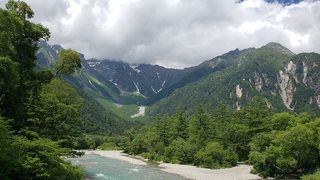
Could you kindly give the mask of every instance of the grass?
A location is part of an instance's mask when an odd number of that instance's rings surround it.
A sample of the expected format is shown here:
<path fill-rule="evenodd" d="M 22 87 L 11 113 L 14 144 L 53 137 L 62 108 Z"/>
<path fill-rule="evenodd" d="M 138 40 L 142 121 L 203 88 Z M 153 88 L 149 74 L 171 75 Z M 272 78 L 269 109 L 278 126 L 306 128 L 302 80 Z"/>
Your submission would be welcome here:
<path fill-rule="evenodd" d="M 125 119 L 131 119 L 131 116 L 137 113 L 139 109 L 138 105 L 133 104 L 129 105 L 123 105 L 122 107 L 118 107 L 110 100 L 106 99 L 102 97 L 99 97 L 95 96 L 95 98 L 105 109 L 109 109 L 110 110 L 119 116 Z"/>
<path fill-rule="evenodd" d="M 89 94 L 100 104 L 106 109 L 111 111 L 113 112 L 120 117 L 127 120 L 133 120 L 131 116 L 137 113 L 139 109 L 138 103 L 144 99 L 143 95 L 140 94 L 135 92 L 122 92 L 122 95 L 117 94 L 111 87 L 109 87 L 100 81 L 92 75 L 85 73 L 80 73 L 76 75 L 80 82 L 84 85 L 83 90 Z M 106 97 L 99 91 L 93 89 L 89 85 L 95 82 L 95 86 L 100 86 L 100 90 L 103 89 L 103 91 L 108 93 L 111 97 Z M 120 107 L 115 104 L 114 101 L 119 102 L 116 104 L 121 104 L 121 106 Z M 138 119 L 138 118 L 134 118 L 134 120 L 139 120 Z"/>

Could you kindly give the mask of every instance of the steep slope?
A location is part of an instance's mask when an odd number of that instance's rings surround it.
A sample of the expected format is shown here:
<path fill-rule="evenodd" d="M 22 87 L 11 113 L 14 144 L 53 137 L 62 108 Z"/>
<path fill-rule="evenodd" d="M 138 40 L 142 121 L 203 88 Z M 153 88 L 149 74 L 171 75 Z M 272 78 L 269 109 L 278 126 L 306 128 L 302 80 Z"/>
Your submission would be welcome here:
<path fill-rule="evenodd" d="M 306 111 L 318 112 L 320 103 L 318 73 L 319 58 L 317 54 L 308 53 L 295 55 L 288 49 L 277 43 L 270 43 L 258 49 L 252 48 L 241 50 L 237 49 L 204 62 L 197 66 L 183 69 L 172 69 L 166 68 L 156 65 L 142 64 L 134 66 L 121 61 L 103 60 L 90 59 L 82 61 L 84 68 L 75 75 L 66 78 L 67 80 L 92 97 L 104 107 L 115 112 L 123 118 L 130 118 L 138 109 L 138 105 L 151 105 L 155 103 L 147 113 L 150 115 L 173 113 L 177 106 L 185 106 L 190 109 L 190 114 L 200 105 L 208 109 L 213 108 L 221 101 L 236 109 L 240 109 L 248 101 L 255 95 L 265 97 L 266 101 L 271 108 L 278 111 L 289 110 L 293 110 L 297 112 Z M 48 67 L 52 67 L 57 51 L 63 47 L 57 45 L 51 46 L 43 42 L 39 51 L 38 58 L 39 64 Z"/>
<path fill-rule="evenodd" d="M 138 127 L 142 124 L 137 121 L 131 121 L 125 120 L 125 118 L 120 117 L 113 111 L 101 105 L 94 97 L 89 95 L 85 92 L 83 91 L 79 91 L 80 95 L 84 98 L 85 102 L 81 110 L 82 123 L 81 126 L 82 131 L 88 133 L 103 133 L 116 134 L 121 133 L 125 130 L 134 127 Z"/>
<path fill-rule="evenodd" d="M 199 79 L 211 73 L 226 67 L 228 65 L 222 63 L 221 58 L 227 59 L 239 53 L 239 50 L 234 50 L 224 55 L 205 62 L 197 66 L 183 69 L 174 69 L 166 68 L 156 65 L 145 64 L 131 65 L 121 61 L 89 59 L 90 60 L 85 60 L 82 54 L 82 64 L 84 68 L 73 76 L 66 77 L 64 78 L 79 88 L 87 92 L 93 96 L 100 96 L 119 104 L 134 104 L 138 105 L 145 104 L 151 104 L 171 94 L 174 90 Z M 63 48 L 59 45 L 54 45 L 52 46 L 43 41 L 38 43 L 40 48 L 37 55 L 38 59 L 38 64 L 43 67 L 47 67 L 52 68 L 58 51 Z"/>
<path fill-rule="evenodd" d="M 117 90 L 119 96 L 132 93 L 136 95 L 139 95 L 145 99 L 137 99 L 136 104 L 151 104 L 169 95 L 174 90 L 199 79 L 217 70 L 218 69 L 214 67 L 218 64 L 219 60 L 214 59 L 212 60 L 194 67 L 182 69 L 174 69 L 166 68 L 156 65 L 145 64 L 133 65 L 120 61 L 104 60 L 90 59 L 83 62 L 87 73 L 94 75 L 100 81 Z M 123 103 L 118 99 L 114 99 L 116 102 Z M 133 101 L 129 101 L 129 103 L 133 103 Z"/>
<path fill-rule="evenodd" d="M 124 62 L 120 61 L 102 60 L 90 59 L 85 62 L 85 66 L 87 71 L 97 76 L 101 80 L 106 83 L 111 83 L 115 85 L 120 91 L 131 92 L 135 92 L 142 95 L 146 97 L 150 97 L 160 92 L 164 89 L 169 86 L 179 78 L 179 76 L 182 76 L 183 72 L 182 70 L 174 69 L 169 69 L 156 65 L 143 64 L 134 66 Z"/>
<path fill-rule="evenodd" d="M 138 125 L 138 122 L 130 121 L 126 121 L 131 118 L 129 117 L 138 111 L 139 107 L 136 105 L 125 105 L 118 107 L 112 100 L 118 98 L 118 89 L 114 87 L 113 83 L 106 84 L 100 81 L 93 75 L 85 71 L 85 69 L 81 69 L 80 71 L 71 76 L 66 76 L 64 77 L 67 81 L 76 86 L 79 92 L 85 101 L 82 111 L 82 117 L 84 118 L 83 125 L 83 130 L 86 132 L 104 132 L 115 133 L 122 132 L 126 128 L 132 127 Z M 42 68 L 52 68 L 57 58 L 57 54 L 59 50 L 64 49 L 59 45 L 49 45 L 44 41 L 40 41 L 38 45 L 40 47 L 37 53 L 37 64 Z M 141 96 L 132 96 L 132 102 L 136 102 L 136 97 L 141 98 Z M 130 100 L 131 95 L 125 95 L 127 96 L 122 96 Z M 82 63 L 84 63 L 84 57 L 81 53 Z"/>
<path fill-rule="evenodd" d="M 297 112 L 308 111 L 319 113 L 319 75 L 320 55 L 313 53 L 307 53 L 295 55 L 288 49 L 277 43 L 270 43 L 258 49 L 249 49 L 240 53 L 236 58 L 230 61 L 232 65 L 220 71 L 215 72 L 203 78 L 196 82 L 189 84 L 182 88 L 175 91 L 168 97 L 163 99 L 151 107 L 148 113 L 149 115 L 164 114 L 172 114 L 178 106 L 185 106 L 191 114 L 200 106 L 207 110 L 214 108 L 218 103 L 223 102 L 236 109 L 240 109 L 245 104 L 254 96 L 260 96 L 264 97 L 269 107 L 276 111 L 280 111 L 293 110 Z"/>
<path fill-rule="evenodd" d="M 232 65 L 233 61 L 237 56 L 243 52 L 248 50 L 248 49 L 240 51 L 237 49 L 227 53 L 204 62 L 197 66 L 192 67 L 183 69 L 185 73 L 185 75 L 175 82 L 169 87 L 165 89 L 153 97 L 149 98 L 146 102 L 149 104 L 151 104 L 158 101 L 159 100 L 168 96 L 175 90 L 184 86 L 192 82 L 198 81 L 200 79 L 214 72 L 220 71 Z"/>

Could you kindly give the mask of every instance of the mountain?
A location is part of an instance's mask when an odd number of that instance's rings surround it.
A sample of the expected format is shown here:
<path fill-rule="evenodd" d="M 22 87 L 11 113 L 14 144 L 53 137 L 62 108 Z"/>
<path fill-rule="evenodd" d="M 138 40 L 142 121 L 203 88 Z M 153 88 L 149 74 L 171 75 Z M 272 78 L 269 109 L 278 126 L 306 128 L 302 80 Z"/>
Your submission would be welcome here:
<path fill-rule="evenodd" d="M 72 76 L 64 77 L 70 82 L 80 89 L 85 91 L 94 96 L 98 95 L 119 104 L 135 104 L 139 105 L 144 104 L 151 104 L 167 96 L 176 89 L 182 87 L 191 82 L 196 81 L 204 76 L 205 76 L 217 70 L 216 66 L 220 63 L 219 59 L 215 62 L 216 59 L 208 61 L 194 67 L 182 69 L 176 69 L 166 68 L 158 65 L 142 64 L 133 65 L 124 62 L 105 59 L 104 60 L 92 59 L 84 59 L 84 55 L 81 55 L 83 68 L 79 72 Z M 49 45 L 46 41 L 41 41 L 39 44 L 39 50 L 37 56 L 39 66 L 52 68 L 57 56 L 58 51 L 63 48 L 59 45 Z M 226 56 L 231 55 L 238 52 L 238 49 L 233 52 L 225 55 Z"/>
<path fill-rule="evenodd" d="M 320 55 L 315 53 L 308 53 L 294 54 L 288 49 L 277 43 L 270 43 L 258 49 L 252 48 L 245 50 L 235 55 L 233 59 L 226 60 L 222 58 L 221 63 L 228 63 L 230 66 L 213 73 L 195 82 L 189 84 L 175 91 L 167 97 L 154 104 L 150 109 L 148 115 L 173 114 L 177 106 L 184 106 L 190 114 L 200 107 L 209 111 L 216 107 L 221 101 L 234 109 L 239 109 L 243 106 L 255 96 L 260 96 L 264 98 L 269 107 L 275 111 L 291 111 L 300 112 L 307 111 L 319 114 L 320 108 Z"/>
<path fill-rule="evenodd" d="M 235 109 L 240 109 L 254 96 L 264 97 L 269 107 L 275 111 L 294 111 L 298 112 L 307 111 L 319 113 L 320 104 L 319 85 L 319 55 L 315 53 L 294 54 L 287 48 L 278 43 L 269 43 L 259 48 L 250 48 L 242 50 L 236 49 L 195 66 L 183 69 L 172 69 L 150 64 L 139 64 L 133 65 L 122 61 L 90 59 L 82 59 L 83 69 L 74 75 L 65 78 L 77 87 L 91 96 L 104 107 L 111 110 L 123 118 L 128 119 L 138 110 L 138 105 L 150 105 L 146 113 L 151 116 L 162 114 L 173 114 L 177 106 L 183 106 L 187 108 L 188 112 L 192 113 L 200 106 L 208 110 L 214 108 L 218 103 L 222 102 Z M 50 45 L 41 41 L 38 56 L 39 65 L 51 67 L 56 58 L 57 53 L 62 47 L 58 45 Z M 125 105 L 125 108 L 117 108 L 120 106 Z"/>
<path fill-rule="evenodd" d="M 108 88 L 108 84 L 104 84 L 96 79 L 96 77 L 86 72 L 85 69 L 81 69 L 80 71 L 71 76 L 65 76 L 64 79 L 77 87 L 79 95 L 85 100 L 81 112 L 82 122 L 81 127 L 83 132 L 90 133 L 118 133 L 122 132 L 126 129 L 134 127 L 140 126 L 140 123 L 136 121 L 128 121 L 128 115 L 123 112 L 128 112 L 134 115 L 138 108 L 139 107 L 126 106 L 120 110 L 116 111 L 111 107 L 115 106 L 113 103 L 108 101 L 108 99 L 99 94 L 107 93 Z M 39 67 L 52 69 L 58 56 L 58 51 L 64 48 L 59 45 L 50 45 L 44 41 L 39 41 L 38 45 L 39 49 L 37 53 L 37 63 Z M 82 64 L 84 61 L 84 56 L 85 55 L 81 54 Z"/>

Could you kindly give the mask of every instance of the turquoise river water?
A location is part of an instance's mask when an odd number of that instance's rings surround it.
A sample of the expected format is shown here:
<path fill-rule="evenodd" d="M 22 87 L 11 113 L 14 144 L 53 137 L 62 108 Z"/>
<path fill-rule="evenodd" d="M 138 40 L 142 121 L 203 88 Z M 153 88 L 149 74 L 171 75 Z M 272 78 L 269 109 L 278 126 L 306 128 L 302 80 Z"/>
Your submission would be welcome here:
<path fill-rule="evenodd" d="M 128 163 L 123 161 L 112 159 L 97 155 L 93 154 L 87 154 L 89 155 L 84 155 L 78 158 L 70 158 L 70 161 L 75 165 L 79 165 L 83 167 L 85 171 L 86 179 L 95 180 L 102 180 L 106 179 L 115 180 L 184 180 L 187 178 L 177 175 L 168 173 L 161 171 L 159 167 L 155 165 L 151 164 L 145 165 L 136 165 Z"/>

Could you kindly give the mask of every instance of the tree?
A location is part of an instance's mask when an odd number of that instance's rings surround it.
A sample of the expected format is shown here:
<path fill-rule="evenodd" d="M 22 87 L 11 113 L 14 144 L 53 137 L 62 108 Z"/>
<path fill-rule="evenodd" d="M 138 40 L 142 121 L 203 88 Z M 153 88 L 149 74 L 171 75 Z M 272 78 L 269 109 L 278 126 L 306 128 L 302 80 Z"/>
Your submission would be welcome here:
<path fill-rule="evenodd" d="M 34 14 L 31 8 L 24 1 L 19 1 L 9 0 L 6 5 L 6 9 L 0 9 L 0 116 L 0 179 L 80 179 L 84 176 L 82 170 L 73 166 L 62 158 L 72 154 L 71 150 L 60 146 L 61 141 L 55 141 L 72 135 L 74 126 L 76 124 L 78 103 L 77 92 L 68 85 L 54 81 L 51 82 L 53 76 L 50 71 L 36 68 L 36 60 L 37 42 L 41 39 L 47 40 L 50 35 L 49 30 L 40 24 L 35 24 L 30 20 Z M 48 85 L 49 82 L 54 83 Z"/>
<path fill-rule="evenodd" d="M 189 127 L 190 131 L 190 140 L 198 147 L 203 147 L 207 142 L 209 138 L 209 119 L 202 109 L 200 109 L 194 117 L 193 117 Z"/>
<path fill-rule="evenodd" d="M 13 107 L 14 109 L 14 103 L 13 105 L 15 95 L 17 92 L 17 88 L 19 77 L 17 70 L 17 64 L 13 62 L 13 61 L 6 57 L 0 57 L 0 114 L 2 109 L 3 112 L 1 113 L 5 114 L 9 113 L 8 111 L 12 110 Z"/>
<path fill-rule="evenodd" d="M 249 144 L 251 140 L 252 137 L 261 132 L 267 131 L 268 127 L 269 117 L 271 113 L 269 107 L 268 109 L 267 104 L 263 98 L 259 97 L 254 97 L 241 111 L 235 114 L 237 122 L 235 122 L 235 125 L 231 125 L 237 127 L 235 130 L 234 134 L 238 137 L 237 139 L 236 148 L 240 159 L 245 160 L 248 158 L 249 150 L 250 152 Z"/>
<path fill-rule="evenodd" d="M 58 60 L 55 65 L 56 77 L 58 76 L 65 75 L 69 75 L 75 72 L 76 70 L 81 68 L 82 67 L 81 65 L 80 54 L 77 52 L 70 49 L 65 49 L 67 50 L 63 50 L 59 51 L 58 56 Z"/>
<path fill-rule="evenodd" d="M 188 132 L 187 128 L 188 126 L 186 117 L 184 112 L 181 109 L 180 113 L 179 111 L 177 116 L 176 131 L 178 132 L 176 132 L 177 137 L 184 138 L 182 139 L 187 139 L 188 137 Z"/>
<path fill-rule="evenodd" d="M 262 136 L 268 137 L 266 138 L 262 138 L 256 137 L 251 146 L 252 150 L 249 156 L 249 162 L 253 164 L 256 171 L 260 173 L 265 176 L 285 177 L 290 175 L 294 175 L 299 176 L 306 173 L 314 171 L 319 165 L 320 158 L 319 151 L 319 133 L 320 121 L 319 119 L 312 122 L 305 124 L 297 124 L 296 126 L 289 128 L 284 131 L 280 131 L 277 133 L 272 132 Z"/>
<path fill-rule="evenodd" d="M 194 158 L 195 148 L 191 143 L 180 137 L 177 138 L 177 139 L 172 142 L 169 146 L 165 148 L 165 152 L 164 154 L 165 158 L 164 159 L 171 162 L 177 163 L 190 164 L 193 162 Z"/>
<path fill-rule="evenodd" d="M 11 131 L 10 132 L 9 127 L 7 123 L 4 119 L 4 118 L 0 116 L 0 164 L 1 168 L 0 169 L 0 179 L 10 179 L 8 178 L 13 168 L 18 165 L 19 159 L 16 155 L 17 155 L 17 151 L 12 146 L 13 141 L 14 143 L 14 138 Z"/>
<path fill-rule="evenodd" d="M 35 95 L 41 85 L 37 79 L 39 78 L 38 74 L 35 70 L 35 61 L 36 59 L 35 54 L 38 49 L 37 42 L 41 39 L 48 39 L 50 35 L 49 30 L 40 24 L 36 24 L 28 20 L 33 17 L 33 12 L 30 7 L 24 1 L 19 1 L 9 0 L 6 6 L 7 10 L 0 9 L 0 57 L 4 57 L 8 58 L 16 64 L 16 69 L 18 73 L 18 83 L 17 83 L 15 96 L 13 96 L 8 107 L 5 103 L 3 106 L 4 116 L 15 119 L 14 124 L 14 128 L 17 129 L 23 126 L 26 120 L 27 114 L 27 101 L 29 97 Z"/>
<path fill-rule="evenodd" d="M 169 122 L 169 118 L 165 117 L 166 118 L 160 118 L 156 120 L 155 124 L 156 128 L 156 132 L 159 138 L 159 142 L 163 143 L 164 146 L 167 146 L 169 143 L 169 135 L 170 137 L 169 133 L 171 126 L 170 128 Z"/>
<path fill-rule="evenodd" d="M 37 138 L 32 140 L 27 139 L 26 137 L 14 135 L 9 126 L 4 120 L 4 118 L 0 117 L 0 136 L 1 134 L 0 143 L 0 179 L 70 179 L 75 180 L 83 178 L 83 173 L 81 169 L 77 167 L 73 167 L 69 162 L 64 161 L 60 156 L 66 156 L 70 154 L 70 150 L 65 148 L 60 148 L 57 142 L 52 141 L 48 139 Z"/>
<path fill-rule="evenodd" d="M 28 126 L 31 130 L 35 131 L 40 134 L 40 136 L 45 138 L 49 138 L 53 140 L 60 140 L 67 139 L 72 136 L 76 136 L 79 134 L 80 118 L 80 109 L 83 103 L 83 99 L 79 96 L 76 89 L 63 80 L 58 79 L 54 79 L 48 84 L 43 87 L 40 96 L 35 103 L 33 103 L 29 110 L 30 114 L 30 118 L 28 120 Z"/>
<path fill-rule="evenodd" d="M 218 143 L 214 142 L 210 142 L 203 148 L 198 151 L 195 156 L 195 163 L 198 165 L 209 168 L 229 167 L 236 165 L 238 158 L 236 154 L 232 151 L 223 149 L 223 146 Z"/>

